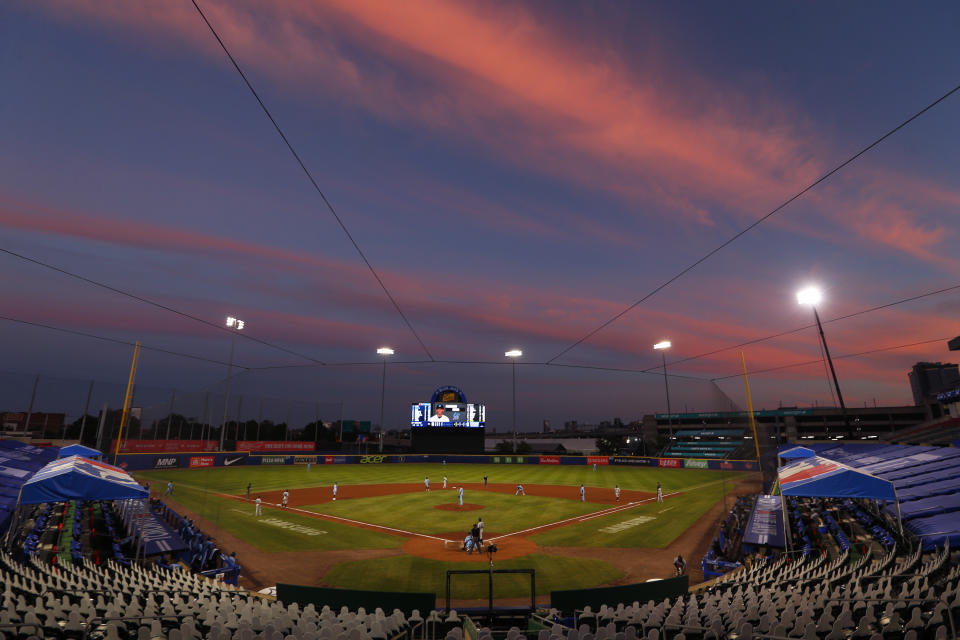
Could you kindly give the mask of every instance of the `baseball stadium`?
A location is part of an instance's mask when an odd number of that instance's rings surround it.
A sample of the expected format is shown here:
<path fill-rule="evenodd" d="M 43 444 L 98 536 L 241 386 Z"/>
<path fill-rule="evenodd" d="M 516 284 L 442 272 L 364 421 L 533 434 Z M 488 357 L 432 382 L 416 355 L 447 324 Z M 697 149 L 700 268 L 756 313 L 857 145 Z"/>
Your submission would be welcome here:
<path fill-rule="evenodd" d="M 957 227 L 960 212 L 959 3 L 690 3 L 386 0 L 10 0 L 0 5 L 0 301 L 0 640 L 960 640 L 960 366 L 949 360 L 960 350 Z"/>

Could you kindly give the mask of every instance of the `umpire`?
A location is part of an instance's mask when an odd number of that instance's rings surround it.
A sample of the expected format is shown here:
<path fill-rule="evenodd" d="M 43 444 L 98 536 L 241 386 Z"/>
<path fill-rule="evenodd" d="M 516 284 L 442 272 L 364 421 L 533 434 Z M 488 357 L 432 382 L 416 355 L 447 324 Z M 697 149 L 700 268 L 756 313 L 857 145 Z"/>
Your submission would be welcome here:
<path fill-rule="evenodd" d="M 478 553 L 482 552 L 480 537 L 481 533 L 478 525 L 474 524 L 470 531 L 471 537 L 473 538 L 474 546 Z"/>

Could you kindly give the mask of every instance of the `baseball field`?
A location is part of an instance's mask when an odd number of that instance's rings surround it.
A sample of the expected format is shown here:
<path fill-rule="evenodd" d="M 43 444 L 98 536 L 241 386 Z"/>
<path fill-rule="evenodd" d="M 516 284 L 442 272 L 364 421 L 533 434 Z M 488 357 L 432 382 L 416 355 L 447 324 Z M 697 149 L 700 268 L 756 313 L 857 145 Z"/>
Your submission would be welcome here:
<path fill-rule="evenodd" d="M 716 526 L 734 494 L 757 490 L 756 474 L 693 469 L 568 466 L 445 464 L 421 464 L 249 466 L 138 472 L 134 475 L 159 497 L 172 480 L 174 495 L 163 497 L 173 508 L 196 521 L 226 551 L 236 551 L 243 566 L 241 582 L 254 589 L 282 582 L 360 589 L 445 593 L 445 570 L 487 568 L 487 554 L 468 554 L 461 550 L 463 538 L 479 517 L 484 521 L 484 542 L 496 544 L 495 568 L 535 568 L 538 595 L 555 590 L 630 583 L 671 576 L 673 558 L 680 552 L 688 561 L 692 582 L 699 581 L 699 561 L 716 531 Z M 494 594 L 503 601 L 530 595 L 526 577 L 497 575 Z M 487 577 L 461 576 L 455 583 L 454 598 L 464 602 L 486 597 Z M 287 508 L 280 507 L 282 491 L 290 491 Z M 256 517 L 254 501 L 259 495 L 263 514 Z M 514 495 L 518 482 L 523 484 L 526 495 Z M 657 482 L 662 486 L 663 502 L 656 500 Z M 333 501 L 333 482 L 338 484 L 337 500 Z M 463 506 L 458 501 L 459 488 L 463 488 Z M 619 502 L 614 495 L 617 484 L 621 491 Z"/>

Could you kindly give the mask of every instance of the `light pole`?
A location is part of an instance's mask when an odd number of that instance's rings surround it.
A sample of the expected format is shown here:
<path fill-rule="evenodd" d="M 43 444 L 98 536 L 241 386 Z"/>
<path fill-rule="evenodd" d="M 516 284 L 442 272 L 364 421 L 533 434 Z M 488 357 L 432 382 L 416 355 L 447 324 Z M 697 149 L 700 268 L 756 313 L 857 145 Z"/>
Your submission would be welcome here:
<path fill-rule="evenodd" d="M 836 373 L 825 338 L 825 336 L 817 310 L 816 305 L 822 301 L 822 293 L 820 289 L 814 286 L 809 286 L 798 291 L 796 295 L 798 303 L 802 305 L 809 305 L 813 310 L 821 341 L 829 366 L 834 385 L 848 438 L 850 435 L 850 424 L 842 394 L 841 393 Z"/>
<path fill-rule="evenodd" d="M 387 347 L 382 347 L 377 349 L 377 354 L 383 356 L 383 367 L 382 372 L 381 395 L 380 420 L 380 442 L 379 446 L 381 453 L 383 448 L 384 417 L 385 395 L 385 384 L 387 357 L 395 354 L 394 349 Z"/>
<path fill-rule="evenodd" d="M 519 349 L 507 350 L 504 355 L 512 360 L 512 422 L 513 444 L 513 453 L 516 453 L 517 449 L 516 437 L 517 433 L 516 416 L 516 359 L 522 356 L 523 352 Z"/>
<path fill-rule="evenodd" d="M 220 437 L 220 450 L 223 451 L 227 424 L 227 419 L 232 371 L 232 366 L 235 344 L 236 333 L 244 328 L 245 321 L 229 316 L 226 320 L 226 326 L 231 329 L 231 346 L 229 363 L 228 368 L 228 376 L 226 382 L 225 402 L 224 406 L 222 427 Z"/>
<path fill-rule="evenodd" d="M 670 348 L 673 344 L 668 340 L 664 340 L 653 345 L 654 350 L 660 350 L 662 356 L 664 377 L 666 396 L 668 423 L 668 431 L 669 439 L 668 446 L 672 444 L 673 435 L 672 434 L 672 419 L 670 401 L 669 388 L 665 355 L 666 350 Z"/>

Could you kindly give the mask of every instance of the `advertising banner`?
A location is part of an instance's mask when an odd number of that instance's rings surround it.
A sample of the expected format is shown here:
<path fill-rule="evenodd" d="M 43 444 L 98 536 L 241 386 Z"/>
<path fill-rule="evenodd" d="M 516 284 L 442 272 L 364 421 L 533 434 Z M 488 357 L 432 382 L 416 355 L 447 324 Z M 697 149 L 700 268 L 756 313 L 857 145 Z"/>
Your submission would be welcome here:
<path fill-rule="evenodd" d="M 780 496 L 763 495 L 758 497 L 753 511 L 750 516 L 743 535 L 743 542 L 756 545 L 766 545 L 778 547 L 785 547 L 785 539 Z"/>
<path fill-rule="evenodd" d="M 605 456 L 587 456 L 587 465 L 609 465 L 609 457 Z"/>
<path fill-rule="evenodd" d="M 345 456 L 324 456 L 324 464 L 345 464 L 349 463 L 349 459 Z"/>
<path fill-rule="evenodd" d="M 179 458 L 176 456 L 156 456 L 153 460 L 153 469 L 170 469 L 179 467 Z"/>
<path fill-rule="evenodd" d="M 214 456 L 192 456 L 189 460 L 189 464 L 190 468 L 214 467 L 215 458 Z"/>
<path fill-rule="evenodd" d="M 709 465 L 707 460 L 697 459 L 684 459 L 684 468 L 694 468 L 707 469 Z"/>
<path fill-rule="evenodd" d="M 546 465 L 557 465 L 561 464 L 560 456 L 539 456 L 539 464 Z"/>
<path fill-rule="evenodd" d="M 492 463 L 497 464 L 522 464 L 526 461 L 523 456 L 493 456 L 491 459 Z"/>
<path fill-rule="evenodd" d="M 246 455 L 224 455 L 223 458 L 223 466 L 231 466 L 244 464 L 247 457 Z"/>
<path fill-rule="evenodd" d="M 281 465 L 286 464 L 288 456 L 260 456 L 260 465 Z"/>
<path fill-rule="evenodd" d="M 731 461 L 709 460 L 709 469 L 733 470 L 742 471 L 752 471 L 757 469 L 757 464 L 753 461 L 749 461 L 735 460 Z"/>
<path fill-rule="evenodd" d="M 627 457 L 614 457 L 611 464 L 618 465 L 643 466 L 649 466 L 654 467 L 658 466 L 658 460 L 655 458 Z"/>
<path fill-rule="evenodd" d="M 380 464 L 386 462 L 386 456 L 382 455 L 367 455 L 359 457 L 359 464 Z"/>
<path fill-rule="evenodd" d="M 683 464 L 683 460 L 679 458 L 658 458 L 658 466 L 668 468 L 682 468 Z"/>
<path fill-rule="evenodd" d="M 164 453 L 210 451 L 215 450 L 219 443 L 215 440 L 136 440 L 131 439 L 121 442 L 120 453 Z M 117 441 L 113 438 L 109 452 L 116 451 Z"/>
<path fill-rule="evenodd" d="M 318 464 L 318 456 L 293 456 L 293 464 L 297 465 L 314 464 Z"/>
<path fill-rule="evenodd" d="M 239 451 L 315 451 L 315 442 L 288 441 L 238 441 L 235 448 Z"/>

